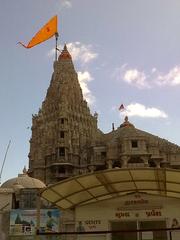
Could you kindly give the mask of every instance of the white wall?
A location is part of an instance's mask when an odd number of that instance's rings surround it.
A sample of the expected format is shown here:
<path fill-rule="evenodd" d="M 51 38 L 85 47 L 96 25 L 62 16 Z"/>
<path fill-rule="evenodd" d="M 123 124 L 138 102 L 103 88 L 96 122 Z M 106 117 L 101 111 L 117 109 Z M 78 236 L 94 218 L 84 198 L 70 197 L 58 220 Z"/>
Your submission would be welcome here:
<path fill-rule="evenodd" d="M 141 221 L 155 220 L 162 220 L 166 221 L 167 228 L 171 227 L 172 221 L 175 217 L 180 223 L 180 200 L 176 199 L 156 196 L 144 194 L 132 194 L 124 197 L 120 197 L 110 200 L 100 202 L 79 207 L 76 208 L 75 217 L 76 224 L 78 224 L 78 221 L 82 221 L 85 231 L 105 231 L 110 230 L 110 221 L 127 221 L 131 220 L 136 221 L 143 220 Z M 82 235 L 78 237 L 83 240 L 87 239 L 91 240 L 100 239 L 105 239 L 109 238 L 108 234 L 103 236 L 88 236 Z M 172 240 L 180 240 L 180 231 L 172 234 Z"/>

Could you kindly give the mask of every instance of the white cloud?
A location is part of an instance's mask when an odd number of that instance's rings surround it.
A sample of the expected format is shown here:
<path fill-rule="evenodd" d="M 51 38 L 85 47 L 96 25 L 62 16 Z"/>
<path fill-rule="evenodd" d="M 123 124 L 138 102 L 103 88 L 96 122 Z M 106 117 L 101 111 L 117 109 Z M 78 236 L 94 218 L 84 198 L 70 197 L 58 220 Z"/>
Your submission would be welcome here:
<path fill-rule="evenodd" d="M 167 118 L 168 116 L 165 112 L 157 108 L 153 107 L 147 107 L 141 104 L 137 103 L 132 103 L 127 106 L 126 105 L 126 110 L 121 114 L 131 116 L 136 116 L 146 118 Z"/>
<path fill-rule="evenodd" d="M 113 72 L 112 77 L 115 77 L 118 81 L 122 81 L 122 80 L 130 85 L 134 86 L 140 89 L 144 89 L 149 88 L 151 87 L 148 80 L 149 76 L 142 71 L 137 70 L 139 69 L 133 68 L 128 68 L 128 64 L 124 64 L 120 67 L 115 69 L 114 74 Z"/>
<path fill-rule="evenodd" d="M 180 66 L 176 66 L 171 69 L 170 69 L 168 73 L 162 73 L 156 68 L 155 67 L 150 70 L 148 74 L 144 71 L 139 71 L 138 69 L 134 68 L 128 68 L 128 64 L 124 64 L 119 68 L 115 69 L 115 70 L 112 76 L 119 80 L 122 80 L 130 85 L 134 86 L 140 89 L 153 88 L 153 87 L 162 86 L 171 86 L 171 87 L 175 86 L 180 85 Z"/>
<path fill-rule="evenodd" d="M 71 0 L 58 0 L 56 3 L 56 11 L 60 12 L 61 14 L 62 10 L 63 10 L 72 8 L 72 4 Z"/>
<path fill-rule="evenodd" d="M 133 85 L 140 89 L 149 88 L 150 86 L 147 80 L 147 77 L 144 72 L 141 72 L 136 69 L 129 69 L 125 71 L 122 75 L 122 79 L 126 82 L 131 85 Z"/>
<path fill-rule="evenodd" d="M 68 43 L 67 45 L 68 49 L 71 54 L 74 61 L 80 61 L 82 65 L 83 64 L 86 64 L 95 59 L 96 57 L 97 59 L 98 54 L 93 51 L 92 49 L 92 45 L 89 45 L 83 44 L 79 42 L 76 42 L 72 43 Z"/>
<path fill-rule="evenodd" d="M 62 0 L 61 2 L 61 6 L 64 8 L 71 8 L 72 6 L 72 2 L 69 0 Z"/>
<path fill-rule="evenodd" d="M 73 61 L 78 61 L 80 64 L 85 65 L 86 65 L 93 60 L 97 58 L 98 54 L 93 51 L 92 49 L 92 45 L 88 44 L 90 45 L 83 44 L 79 42 L 72 42 L 67 44 L 66 43 L 68 50 L 69 51 L 72 57 Z M 48 56 L 50 57 L 54 56 L 55 52 L 55 51 L 53 48 L 50 52 L 49 50 Z M 63 46 L 61 45 L 57 47 L 61 50 L 63 49 Z"/>
<path fill-rule="evenodd" d="M 170 71 L 166 74 L 161 74 L 159 73 L 155 82 L 156 82 L 157 85 L 162 86 L 175 86 L 180 85 L 180 66 L 175 66 L 174 68 L 170 69 Z"/>
<path fill-rule="evenodd" d="M 157 71 L 158 70 L 154 67 L 153 69 L 152 67 L 151 73 L 156 73 Z"/>
<path fill-rule="evenodd" d="M 88 85 L 87 83 L 93 80 L 93 79 L 89 72 L 87 71 L 83 72 L 78 72 L 78 77 L 80 85 L 82 89 L 83 95 L 87 102 L 91 105 L 93 105 L 94 101 L 95 103 L 95 98 L 92 94 L 89 88 L 88 89 Z"/>

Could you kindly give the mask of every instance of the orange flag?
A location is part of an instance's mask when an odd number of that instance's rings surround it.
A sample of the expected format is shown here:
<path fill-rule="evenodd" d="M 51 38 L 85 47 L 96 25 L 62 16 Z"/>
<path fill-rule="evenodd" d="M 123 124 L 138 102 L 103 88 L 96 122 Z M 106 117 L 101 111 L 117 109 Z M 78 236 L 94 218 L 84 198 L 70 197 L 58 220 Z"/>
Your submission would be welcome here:
<path fill-rule="evenodd" d="M 57 16 L 55 16 L 49 20 L 40 30 L 40 31 L 35 34 L 35 35 L 28 44 L 26 47 L 23 43 L 19 42 L 17 42 L 23 46 L 23 47 L 27 48 L 31 48 L 38 44 L 39 44 L 47 40 L 53 36 L 54 36 L 56 32 L 57 34 Z"/>

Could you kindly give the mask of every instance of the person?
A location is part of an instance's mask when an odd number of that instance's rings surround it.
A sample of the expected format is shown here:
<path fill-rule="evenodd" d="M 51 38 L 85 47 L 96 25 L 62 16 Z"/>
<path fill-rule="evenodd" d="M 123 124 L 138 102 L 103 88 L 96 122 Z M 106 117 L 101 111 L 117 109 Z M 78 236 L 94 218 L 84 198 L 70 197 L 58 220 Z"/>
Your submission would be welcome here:
<path fill-rule="evenodd" d="M 85 232 L 85 229 L 82 223 L 82 221 L 79 221 L 78 224 L 79 224 L 76 229 L 77 232 Z"/>
<path fill-rule="evenodd" d="M 57 226 L 57 221 L 52 217 L 52 213 L 53 212 L 49 211 L 47 213 L 48 218 L 46 224 L 46 230 L 52 232 L 53 230 L 53 228 L 56 224 Z"/>
<path fill-rule="evenodd" d="M 173 228 L 177 228 L 180 227 L 180 225 L 177 219 L 175 217 L 172 221 L 171 227 Z"/>

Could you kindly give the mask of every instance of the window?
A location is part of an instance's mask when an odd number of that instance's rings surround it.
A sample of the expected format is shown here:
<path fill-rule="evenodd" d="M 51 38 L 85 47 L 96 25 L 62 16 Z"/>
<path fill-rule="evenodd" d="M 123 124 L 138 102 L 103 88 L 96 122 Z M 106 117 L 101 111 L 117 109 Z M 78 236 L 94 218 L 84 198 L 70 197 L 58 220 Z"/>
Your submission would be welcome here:
<path fill-rule="evenodd" d="M 106 158 L 106 152 L 101 152 L 101 160 L 105 160 Z"/>
<path fill-rule="evenodd" d="M 132 148 L 138 148 L 138 141 L 136 140 L 132 140 L 131 143 Z"/>
<path fill-rule="evenodd" d="M 65 156 L 65 148 L 64 147 L 60 147 L 59 150 L 59 156 Z"/>
<path fill-rule="evenodd" d="M 64 135 L 65 137 L 64 131 L 60 131 L 60 138 L 64 138 Z"/>
<path fill-rule="evenodd" d="M 34 189 L 23 189 L 22 188 L 21 193 L 19 204 L 19 207 L 23 209 L 29 209 L 36 208 L 37 201 L 36 203 L 37 197 L 37 191 Z"/>
<path fill-rule="evenodd" d="M 64 118 L 61 118 L 61 124 L 64 124 Z"/>

